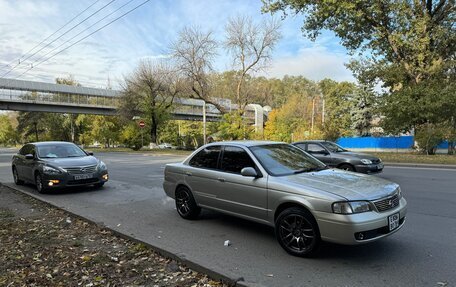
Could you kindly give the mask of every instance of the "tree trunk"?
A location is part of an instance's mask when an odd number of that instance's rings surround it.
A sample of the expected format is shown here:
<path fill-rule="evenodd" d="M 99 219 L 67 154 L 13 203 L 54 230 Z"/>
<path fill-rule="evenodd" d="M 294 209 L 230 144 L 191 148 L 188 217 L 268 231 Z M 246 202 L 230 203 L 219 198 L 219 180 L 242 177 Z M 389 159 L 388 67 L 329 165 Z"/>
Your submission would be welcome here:
<path fill-rule="evenodd" d="M 155 114 L 153 114 L 151 118 L 151 134 L 150 132 L 151 138 L 151 142 L 158 144 L 158 139 L 157 134 L 158 126 Z"/>
<path fill-rule="evenodd" d="M 37 124 L 38 126 L 37 122 L 34 122 L 34 127 L 36 142 L 40 141 L 39 140 L 38 135 Z"/>

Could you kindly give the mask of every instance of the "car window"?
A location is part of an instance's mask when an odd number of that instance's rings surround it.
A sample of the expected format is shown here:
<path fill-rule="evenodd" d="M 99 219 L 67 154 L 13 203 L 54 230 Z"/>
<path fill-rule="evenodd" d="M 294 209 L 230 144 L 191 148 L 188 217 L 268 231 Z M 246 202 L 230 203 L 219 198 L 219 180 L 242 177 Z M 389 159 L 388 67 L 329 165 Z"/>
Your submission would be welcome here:
<path fill-rule="evenodd" d="M 323 145 L 328 149 L 333 152 L 341 152 L 348 151 L 346 150 L 335 143 L 331 142 L 322 142 Z"/>
<path fill-rule="evenodd" d="M 268 172 L 270 174 L 276 176 L 280 176 L 313 171 L 324 169 L 327 167 L 324 164 L 312 156 L 309 155 L 300 149 L 292 145 L 284 144 L 273 144 L 269 145 L 264 145 L 251 147 L 250 149 L 263 166 Z"/>
<path fill-rule="evenodd" d="M 31 147 L 33 147 L 29 144 L 28 144 L 24 146 L 23 146 L 19 152 L 22 155 L 26 155 L 31 153 L 30 150 L 31 152 Z"/>
<path fill-rule="evenodd" d="M 308 143 L 307 146 L 307 151 L 311 153 L 317 153 L 326 152 L 326 151 L 323 147 L 318 144 L 310 143 Z"/>
<path fill-rule="evenodd" d="M 247 152 L 243 149 L 239 147 L 229 146 L 225 146 L 221 163 L 221 169 L 226 172 L 236 173 L 240 174 L 242 169 L 246 167 L 251 167 L 255 168 L 255 164 L 252 159 Z"/>
<path fill-rule="evenodd" d="M 296 146 L 304 150 L 307 150 L 306 144 L 304 143 L 299 143 L 297 144 L 296 145 Z"/>
<path fill-rule="evenodd" d="M 73 144 L 50 144 L 48 145 L 42 145 L 38 146 L 38 156 L 41 158 L 58 158 L 79 157 L 83 157 L 88 155 L 82 150 L 82 149 L 77 146 Z"/>
<path fill-rule="evenodd" d="M 195 167 L 203 168 L 216 169 L 217 167 L 218 160 L 221 150 L 221 146 L 210 146 L 203 149 L 194 156 L 193 156 L 189 162 L 189 165 Z"/>

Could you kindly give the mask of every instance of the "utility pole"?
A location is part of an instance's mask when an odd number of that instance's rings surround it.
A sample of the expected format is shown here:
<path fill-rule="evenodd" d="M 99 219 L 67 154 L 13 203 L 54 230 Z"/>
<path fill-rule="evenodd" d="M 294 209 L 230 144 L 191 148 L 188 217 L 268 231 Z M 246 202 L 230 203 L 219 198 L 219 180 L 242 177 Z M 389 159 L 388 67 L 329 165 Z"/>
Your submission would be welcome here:
<path fill-rule="evenodd" d="M 322 96 L 322 121 L 323 125 L 325 121 L 325 100 L 323 94 Z"/>
<path fill-rule="evenodd" d="M 206 103 L 207 102 L 203 101 L 203 142 L 205 146 L 206 143 Z"/>

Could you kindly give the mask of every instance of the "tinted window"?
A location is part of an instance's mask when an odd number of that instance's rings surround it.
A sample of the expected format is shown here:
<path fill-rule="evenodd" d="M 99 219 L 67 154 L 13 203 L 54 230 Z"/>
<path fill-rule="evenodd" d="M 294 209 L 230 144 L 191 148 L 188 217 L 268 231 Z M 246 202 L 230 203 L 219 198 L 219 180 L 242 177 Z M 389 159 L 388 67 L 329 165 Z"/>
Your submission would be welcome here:
<path fill-rule="evenodd" d="M 318 160 L 302 151 L 302 150 L 294 146 L 285 144 L 274 144 L 270 145 L 266 145 L 251 147 L 250 149 L 266 170 L 272 175 L 278 176 L 285 175 L 295 174 L 297 173 L 314 171 L 324 169 L 325 165 Z"/>
<path fill-rule="evenodd" d="M 332 142 L 323 142 L 322 144 L 328 149 L 333 152 L 339 152 L 348 151 L 344 149 L 338 145 Z"/>
<path fill-rule="evenodd" d="M 218 160 L 220 154 L 221 148 L 220 146 L 211 146 L 203 149 L 199 152 L 189 161 L 189 165 L 195 167 L 205 168 L 216 169 Z"/>
<path fill-rule="evenodd" d="M 300 144 L 296 144 L 296 146 L 304 150 L 307 150 L 306 145 L 307 144 L 301 143 Z"/>
<path fill-rule="evenodd" d="M 227 172 L 238 173 L 240 174 L 242 169 L 246 167 L 256 167 L 253 161 L 246 151 L 241 148 L 237 147 L 229 146 L 225 146 L 221 166 L 222 170 Z"/>
<path fill-rule="evenodd" d="M 32 145 L 28 144 L 28 145 L 23 146 L 20 151 L 19 153 L 22 155 L 32 154 Z"/>
<path fill-rule="evenodd" d="M 50 144 L 48 145 L 42 145 L 38 146 L 38 154 L 40 158 L 58 158 L 79 157 L 83 157 L 88 155 L 82 150 L 82 149 L 77 146 L 73 144 Z"/>
<path fill-rule="evenodd" d="M 309 143 L 307 145 L 307 151 L 311 153 L 314 152 L 325 152 L 326 150 L 321 146 L 317 144 Z"/>

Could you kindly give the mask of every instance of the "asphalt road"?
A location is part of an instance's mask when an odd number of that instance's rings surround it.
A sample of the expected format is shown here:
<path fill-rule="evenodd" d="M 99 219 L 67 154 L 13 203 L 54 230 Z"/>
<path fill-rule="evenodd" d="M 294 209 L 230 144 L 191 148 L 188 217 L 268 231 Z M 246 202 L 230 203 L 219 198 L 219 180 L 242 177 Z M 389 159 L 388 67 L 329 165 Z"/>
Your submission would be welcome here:
<path fill-rule="evenodd" d="M 161 186 L 163 169 L 166 163 L 179 161 L 183 157 L 171 156 L 153 156 L 149 154 L 99 153 L 99 157 L 106 162 L 110 171 L 111 180 L 100 190 L 85 188 L 56 194 L 38 195 L 43 199 L 63 208 L 109 226 L 114 229 L 133 236 L 232 278 L 243 278 L 245 285 L 256 286 L 456 286 L 456 169 L 409 168 L 405 167 L 387 167 L 380 176 L 399 183 L 408 202 L 408 217 L 404 228 L 388 238 L 371 244 L 359 246 L 344 246 L 332 244 L 324 244 L 319 258 L 309 259 L 292 257 L 283 251 L 275 239 L 272 228 L 206 210 L 198 221 L 187 221 L 180 218 L 174 208 L 174 202 L 166 197 Z M 0 183 L 13 184 L 10 169 L 11 150 L 0 150 Z M 32 186 L 24 186 L 21 190 L 37 194 Z M 232 246 L 224 247 L 224 240 L 231 240 Z"/>

